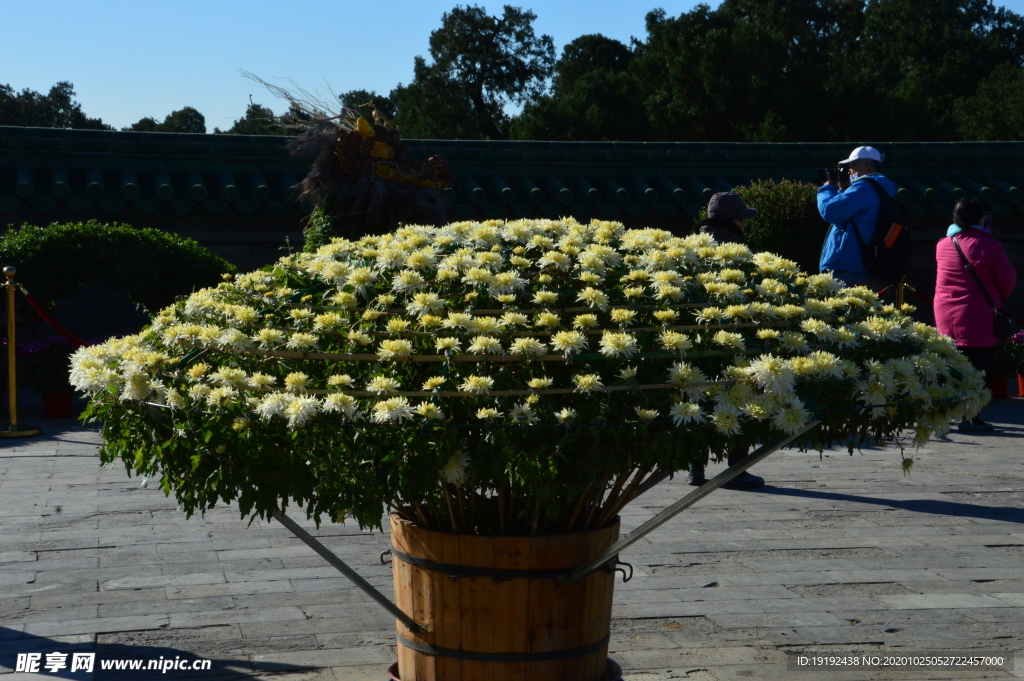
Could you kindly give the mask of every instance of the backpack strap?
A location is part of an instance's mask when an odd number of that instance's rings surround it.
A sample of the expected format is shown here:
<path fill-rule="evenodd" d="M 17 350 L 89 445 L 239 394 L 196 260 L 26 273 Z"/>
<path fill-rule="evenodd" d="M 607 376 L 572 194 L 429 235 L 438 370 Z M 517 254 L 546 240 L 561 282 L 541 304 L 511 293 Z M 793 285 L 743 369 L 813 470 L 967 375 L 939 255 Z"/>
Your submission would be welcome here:
<path fill-rule="evenodd" d="M 880 201 L 880 214 L 882 208 L 889 206 L 894 199 L 890 197 L 880 183 L 874 178 L 866 176 L 857 181 L 866 181 L 875 191 Z M 862 236 L 855 223 L 852 219 L 847 222 L 853 224 L 852 230 L 861 248 L 863 249 L 864 243 Z M 844 222 L 844 229 L 846 224 Z"/>
<path fill-rule="evenodd" d="M 968 260 L 960 245 L 956 235 L 950 237 L 956 247 L 964 267 L 968 272 L 978 286 L 980 291 L 986 300 L 990 308 L 997 312 L 994 302 L 977 274 L 975 266 Z"/>

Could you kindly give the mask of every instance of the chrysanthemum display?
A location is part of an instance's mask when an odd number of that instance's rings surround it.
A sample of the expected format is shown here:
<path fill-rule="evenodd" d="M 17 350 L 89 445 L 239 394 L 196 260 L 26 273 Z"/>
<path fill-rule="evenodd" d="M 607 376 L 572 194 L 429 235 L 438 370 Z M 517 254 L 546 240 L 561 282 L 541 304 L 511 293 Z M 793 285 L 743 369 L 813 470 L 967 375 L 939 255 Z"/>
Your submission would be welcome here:
<path fill-rule="evenodd" d="M 305 503 L 310 513 L 377 526 L 386 506 L 420 525 L 477 533 L 565 531 L 603 525 L 656 474 L 683 469 L 696 458 L 802 431 L 814 418 L 824 421 L 800 442 L 813 448 L 836 441 L 891 440 L 910 427 L 917 445 L 945 429 L 948 421 L 975 415 L 988 398 L 981 378 L 948 338 L 880 300 L 868 288 L 845 288 L 828 275 L 803 275 L 791 261 L 699 235 L 682 238 L 654 229 L 626 230 L 619 223 L 564 220 L 458 222 L 442 227 L 413 226 L 356 241 L 336 240 L 315 252 L 289 255 L 270 268 L 233 277 L 160 312 L 142 334 L 82 349 L 73 358 L 72 383 L 93 396 L 89 413 L 104 422 L 104 459 L 120 456 L 138 473 L 159 474 L 187 511 L 203 510 L 219 499 L 237 499 L 243 512 L 264 514 L 289 500 Z"/>

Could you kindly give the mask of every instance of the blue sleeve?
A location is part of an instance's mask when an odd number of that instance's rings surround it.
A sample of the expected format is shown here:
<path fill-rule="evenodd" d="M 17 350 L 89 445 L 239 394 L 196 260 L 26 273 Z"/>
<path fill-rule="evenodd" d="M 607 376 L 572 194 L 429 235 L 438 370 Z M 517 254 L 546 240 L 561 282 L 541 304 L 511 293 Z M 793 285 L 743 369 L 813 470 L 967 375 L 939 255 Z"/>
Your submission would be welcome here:
<path fill-rule="evenodd" d="M 875 191 L 864 182 L 856 182 L 843 192 L 839 192 L 833 185 L 827 185 L 818 190 L 817 199 L 819 211 L 823 219 L 830 223 L 840 225 L 848 221 L 855 215 L 870 205 L 864 192 L 873 192 Z"/>

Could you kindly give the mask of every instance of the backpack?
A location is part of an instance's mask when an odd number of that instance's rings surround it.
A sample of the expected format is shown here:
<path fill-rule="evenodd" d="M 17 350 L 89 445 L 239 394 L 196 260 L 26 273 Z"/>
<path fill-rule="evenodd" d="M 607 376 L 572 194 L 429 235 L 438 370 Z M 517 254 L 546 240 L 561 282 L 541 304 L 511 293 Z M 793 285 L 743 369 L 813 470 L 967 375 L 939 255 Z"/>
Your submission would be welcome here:
<path fill-rule="evenodd" d="M 910 230 L 905 224 L 906 221 L 894 197 L 890 196 L 876 179 L 866 176 L 863 180 L 869 183 L 875 191 L 880 201 L 879 214 L 871 240 L 865 244 L 855 224 L 852 230 L 861 248 L 863 264 L 868 273 L 888 284 L 898 284 L 909 271 L 912 260 L 912 240 Z"/>

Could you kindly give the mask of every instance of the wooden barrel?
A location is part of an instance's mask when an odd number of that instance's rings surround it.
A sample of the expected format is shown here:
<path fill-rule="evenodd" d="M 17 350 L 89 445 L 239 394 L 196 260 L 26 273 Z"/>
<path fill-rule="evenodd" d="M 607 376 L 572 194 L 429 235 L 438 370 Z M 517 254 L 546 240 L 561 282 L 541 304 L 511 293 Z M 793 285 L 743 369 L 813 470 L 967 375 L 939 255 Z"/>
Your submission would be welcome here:
<path fill-rule="evenodd" d="M 577 583 L 561 584 L 557 579 L 601 552 L 619 538 L 619 523 L 600 530 L 560 535 L 529 537 L 481 537 L 424 530 L 393 516 L 391 520 L 393 571 L 397 605 L 427 631 L 416 635 L 397 622 L 399 678 L 405 681 L 604 681 L 608 670 L 607 655 L 615 574 L 606 570 L 596 571 Z"/>

